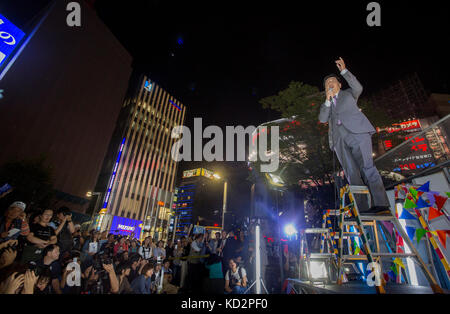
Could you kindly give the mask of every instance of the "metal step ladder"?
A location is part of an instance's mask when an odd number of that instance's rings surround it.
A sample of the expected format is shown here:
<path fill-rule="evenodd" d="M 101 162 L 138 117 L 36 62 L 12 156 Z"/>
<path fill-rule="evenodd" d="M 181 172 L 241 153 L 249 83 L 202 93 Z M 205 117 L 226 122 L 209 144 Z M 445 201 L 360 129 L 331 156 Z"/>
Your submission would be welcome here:
<path fill-rule="evenodd" d="M 366 260 L 371 263 L 382 258 L 401 258 L 410 257 L 414 258 L 417 263 L 420 267 L 425 275 L 434 293 L 444 293 L 434 276 L 430 271 L 397 218 L 393 215 L 382 215 L 360 214 L 355 200 L 354 195 L 359 194 L 366 194 L 370 209 L 370 192 L 366 186 L 356 186 L 348 185 L 340 189 L 340 196 L 341 204 L 339 212 L 338 263 L 337 261 L 338 272 L 337 283 L 342 285 L 343 266 L 345 261 L 354 260 Z M 381 221 L 387 221 L 392 223 L 410 249 L 411 253 L 380 253 L 378 233 L 376 224 Z M 366 255 L 343 255 L 344 225 L 354 225 L 358 231 L 358 235 L 361 239 Z M 375 238 L 375 244 L 377 252 L 372 252 L 364 226 L 373 227 Z M 386 293 L 384 287 L 385 283 L 383 278 L 381 278 L 382 285 L 376 287 L 377 293 L 382 294 Z M 350 211 L 352 217 L 345 220 L 345 216 L 346 211 Z M 347 195 L 350 202 L 347 206 L 345 203 Z"/>

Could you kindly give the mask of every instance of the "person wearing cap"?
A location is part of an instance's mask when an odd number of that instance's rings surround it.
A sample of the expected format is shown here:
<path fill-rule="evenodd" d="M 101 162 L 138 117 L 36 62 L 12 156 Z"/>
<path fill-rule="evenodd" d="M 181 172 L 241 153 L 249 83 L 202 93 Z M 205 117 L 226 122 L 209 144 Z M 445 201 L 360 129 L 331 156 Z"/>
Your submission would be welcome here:
<path fill-rule="evenodd" d="M 321 105 L 319 117 L 320 123 L 329 123 L 329 144 L 332 151 L 335 151 L 343 170 L 350 185 L 362 186 L 367 185 L 371 193 L 373 200 L 373 206 L 369 209 L 366 201 L 359 195 L 355 195 L 355 199 L 361 212 L 375 214 L 391 214 L 389 207 L 389 201 L 380 175 L 373 161 L 371 135 L 375 133 L 375 129 L 366 117 L 357 106 L 357 101 L 363 90 L 363 87 L 353 74 L 347 69 L 343 59 L 341 58 L 335 62 L 340 72 L 351 88 L 345 90 L 341 90 L 342 85 L 339 76 L 332 74 L 324 78 L 324 85 L 326 93 L 326 101 Z"/>
<path fill-rule="evenodd" d="M 16 201 L 9 206 L 2 217 L 0 217 L 0 242 L 11 240 L 11 239 L 16 240 L 20 235 L 26 237 L 28 236 L 30 232 L 29 227 L 27 222 L 21 218 L 22 214 L 23 214 L 26 207 L 25 203 L 18 201 Z"/>

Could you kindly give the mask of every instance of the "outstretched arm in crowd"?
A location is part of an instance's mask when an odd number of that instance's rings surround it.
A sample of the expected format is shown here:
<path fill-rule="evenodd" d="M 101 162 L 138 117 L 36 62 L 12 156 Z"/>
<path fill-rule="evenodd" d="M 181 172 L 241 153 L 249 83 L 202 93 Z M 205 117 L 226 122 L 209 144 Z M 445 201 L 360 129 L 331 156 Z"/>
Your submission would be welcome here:
<path fill-rule="evenodd" d="M 60 233 L 64 226 L 66 222 L 67 218 L 67 216 L 63 216 L 63 220 L 60 223 L 57 229 L 55 229 L 55 234 L 58 235 Z"/>
<path fill-rule="evenodd" d="M 142 274 L 142 270 L 144 266 L 148 263 L 148 261 L 144 259 L 143 258 L 140 262 L 140 267 L 138 273 L 141 274 Z"/>
<path fill-rule="evenodd" d="M 18 275 L 18 272 L 15 272 L 9 276 L 5 281 L 1 283 L 0 292 L 0 294 L 15 294 L 22 284 L 24 284 L 25 276 L 24 274 Z"/>
<path fill-rule="evenodd" d="M 35 272 L 31 270 L 27 270 L 24 277 L 24 284 L 23 289 L 21 293 L 24 294 L 33 294 L 35 285 L 39 277 L 40 276 L 36 276 Z"/>
<path fill-rule="evenodd" d="M 109 276 L 111 288 L 111 293 L 115 293 L 114 294 L 119 292 L 119 282 L 118 280 L 112 264 L 103 264 L 103 268 L 107 271 Z"/>

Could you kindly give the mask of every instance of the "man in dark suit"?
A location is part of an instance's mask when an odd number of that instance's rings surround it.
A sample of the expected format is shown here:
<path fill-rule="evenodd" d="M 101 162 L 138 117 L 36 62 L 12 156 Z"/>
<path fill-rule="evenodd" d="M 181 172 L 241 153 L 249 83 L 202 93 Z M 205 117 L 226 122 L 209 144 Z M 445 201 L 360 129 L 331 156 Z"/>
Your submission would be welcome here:
<path fill-rule="evenodd" d="M 349 89 L 341 90 L 341 85 L 339 76 L 332 74 L 324 78 L 324 85 L 326 93 L 326 101 L 321 106 L 319 118 L 320 122 L 325 123 L 329 122 L 329 138 L 330 148 L 335 151 L 349 183 L 352 185 L 367 185 L 371 193 L 373 200 L 373 205 L 369 210 L 366 202 L 362 200 L 361 195 L 354 195 L 361 213 L 390 214 L 389 203 L 382 181 L 381 177 L 373 162 L 371 135 L 375 133 L 375 129 L 366 117 L 357 106 L 357 101 L 363 90 L 362 86 L 351 72 L 346 67 L 342 57 L 336 63 L 341 75 L 345 78 L 350 87 Z"/>

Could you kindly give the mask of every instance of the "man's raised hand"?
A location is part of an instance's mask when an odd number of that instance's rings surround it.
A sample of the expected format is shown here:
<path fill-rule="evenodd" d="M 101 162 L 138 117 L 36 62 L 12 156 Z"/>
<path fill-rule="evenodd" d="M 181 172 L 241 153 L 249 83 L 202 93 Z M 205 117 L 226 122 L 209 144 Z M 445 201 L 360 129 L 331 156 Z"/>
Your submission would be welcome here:
<path fill-rule="evenodd" d="M 337 59 L 336 61 L 335 61 L 338 68 L 341 73 L 345 68 L 346 70 L 346 66 L 344 61 L 341 56 L 338 61 Z"/>

